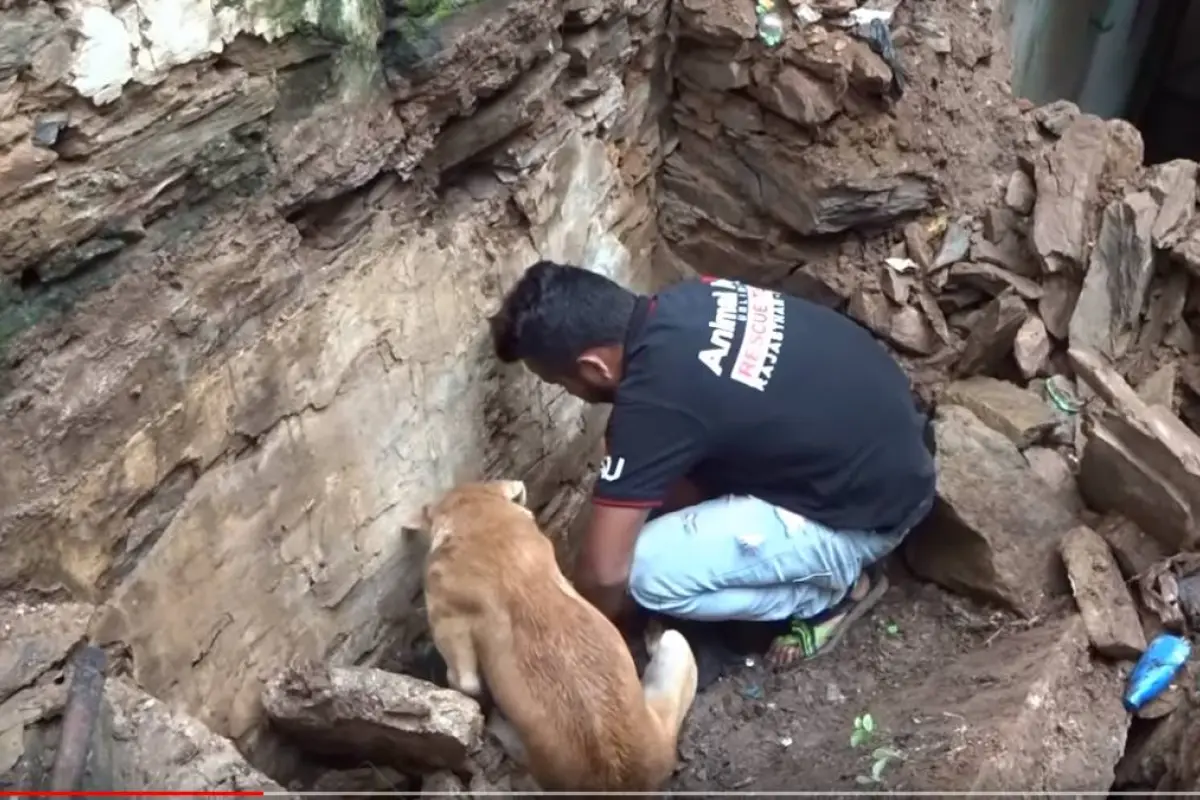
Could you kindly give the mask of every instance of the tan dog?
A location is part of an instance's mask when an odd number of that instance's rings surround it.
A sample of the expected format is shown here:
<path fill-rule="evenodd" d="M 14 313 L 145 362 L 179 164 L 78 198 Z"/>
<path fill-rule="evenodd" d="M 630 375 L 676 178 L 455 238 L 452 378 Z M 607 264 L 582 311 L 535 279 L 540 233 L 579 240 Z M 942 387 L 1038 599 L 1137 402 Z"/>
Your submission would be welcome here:
<path fill-rule="evenodd" d="M 430 550 L 425 575 L 425 599 L 434 642 L 446 662 L 452 687 L 477 697 L 485 684 L 505 720 L 492 720 L 491 730 L 545 791 L 657 791 L 666 783 L 675 768 L 678 733 L 696 693 L 697 665 L 684 636 L 669 629 L 650 644 L 652 657 L 641 685 L 630 652 L 616 627 L 576 592 L 557 566 L 552 543 L 540 530 L 525 504 L 526 488 L 519 480 L 467 484 L 452 490 L 426 511 Z"/>

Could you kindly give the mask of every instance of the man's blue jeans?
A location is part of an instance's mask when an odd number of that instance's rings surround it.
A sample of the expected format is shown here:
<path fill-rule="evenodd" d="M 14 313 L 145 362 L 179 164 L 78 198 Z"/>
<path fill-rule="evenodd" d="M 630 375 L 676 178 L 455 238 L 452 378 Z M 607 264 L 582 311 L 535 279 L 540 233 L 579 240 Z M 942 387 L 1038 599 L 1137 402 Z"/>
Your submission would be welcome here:
<path fill-rule="evenodd" d="M 928 513 L 935 498 L 931 495 L 898 530 L 889 532 L 835 531 L 751 496 L 722 496 L 648 521 L 636 543 L 630 579 L 630 594 L 642 608 L 678 618 L 702 621 L 741 620 L 767 622 L 794 618 L 811 618 L 838 604 L 850 591 L 865 568 L 893 551 Z"/>

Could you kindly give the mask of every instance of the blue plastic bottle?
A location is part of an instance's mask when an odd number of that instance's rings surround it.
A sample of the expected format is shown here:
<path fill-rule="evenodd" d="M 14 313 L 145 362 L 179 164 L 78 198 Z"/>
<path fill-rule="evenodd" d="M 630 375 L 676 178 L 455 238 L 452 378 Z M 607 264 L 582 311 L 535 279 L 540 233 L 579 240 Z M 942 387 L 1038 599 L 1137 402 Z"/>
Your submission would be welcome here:
<path fill-rule="evenodd" d="M 1161 634 L 1152 641 L 1131 672 L 1123 702 L 1126 709 L 1131 712 L 1135 712 L 1154 699 L 1166 689 L 1180 669 L 1190 656 L 1192 644 L 1186 639 L 1168 634 Z"/>

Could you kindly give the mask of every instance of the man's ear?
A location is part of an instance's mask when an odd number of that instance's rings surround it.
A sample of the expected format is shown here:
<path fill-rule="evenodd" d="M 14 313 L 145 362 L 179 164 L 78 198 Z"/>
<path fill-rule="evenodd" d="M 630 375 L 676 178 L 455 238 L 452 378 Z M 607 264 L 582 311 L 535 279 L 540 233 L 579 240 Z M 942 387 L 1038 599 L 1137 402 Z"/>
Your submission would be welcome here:
<path fill-rule="evenodd" d="M 604 358 L 594 351 L 585 351 L 576 361 L 577 369 L 580 375 L 590 383 L 601 384 L 607 384 L 613 382 L 613 374 Z"/>

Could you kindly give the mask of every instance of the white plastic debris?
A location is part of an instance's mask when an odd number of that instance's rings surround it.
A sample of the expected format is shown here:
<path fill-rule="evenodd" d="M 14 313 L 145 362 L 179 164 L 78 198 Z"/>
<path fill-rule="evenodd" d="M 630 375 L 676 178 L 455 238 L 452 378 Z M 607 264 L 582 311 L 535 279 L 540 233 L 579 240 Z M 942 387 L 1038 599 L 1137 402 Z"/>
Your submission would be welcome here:
<path fill-rule="evenodd" d="M 911 271 L 916 270 L 918 265 L 911 258 L 890 257 L 884 260 L 888 267 L 902 274 Z"/>

